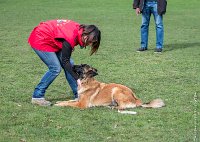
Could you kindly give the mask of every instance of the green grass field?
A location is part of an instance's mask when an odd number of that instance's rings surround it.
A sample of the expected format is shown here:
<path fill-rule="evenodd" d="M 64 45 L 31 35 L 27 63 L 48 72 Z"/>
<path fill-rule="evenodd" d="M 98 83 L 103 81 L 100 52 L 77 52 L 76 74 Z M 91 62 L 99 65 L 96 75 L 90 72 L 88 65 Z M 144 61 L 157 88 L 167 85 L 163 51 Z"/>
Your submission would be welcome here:
<path fill-rule="evenodd" d="M 165 38 L 164 52 L 160 54 L 153 53 L 155 46 L 155 30 L 152 16 L 149 37 L 149 50 L 144 53 L 137 53 L 136 49 L 140 47 L 140 30 L 141 16 L 136 17 L 135 12 L 132 8 L 132 0 L 33 0 L 0 0 L 0 73 L 0 142 L 100 142 L 199 142 L 200 119 L 199 114 L 200 107 L 199 103 L 200 87 L 200 13 L 199 7 L 200 3 L 198 0 L 192 0 L 185 2 L 181 0 L 168 0 L 168 7 L 166 15 L 164 16 Z M 117 111 L 102 107 L 83 110 L 70 108 L 48 107 L 33 106 L 30 102 L 33 89 L 47 69 L 27 43 L 27 39 L 32 29 L 41 21 L 59 18 L 66 18 L 74 20 L 80 23 L 97 25 L 101 29 L 102 35 L 102 39 L 101 46 L 97 54 L 93 56 L 89 56 L 89 49 L 82 49 L 77 48 L 73 54 L 73 58 L 76 64 L 85 63 L 90 64 L 99 70 L 99 76 L 95 77 L 100 81 L 108 83 L 113 82 L 123 84 L 135 90 L 137 96 L 145 102 L 157 98 L 161 98 L 166 102 L 166 107 L 159 109 L 144 109 L 142 108 L 130 109 L 138 112 L 138 115 L 125 115 L 117 113 Z M 63 71 L 49 88 L 46 94 L 46 99 L 55 102 L 61 100 L 72 99 L 72 93 L 65 79 Z"/>

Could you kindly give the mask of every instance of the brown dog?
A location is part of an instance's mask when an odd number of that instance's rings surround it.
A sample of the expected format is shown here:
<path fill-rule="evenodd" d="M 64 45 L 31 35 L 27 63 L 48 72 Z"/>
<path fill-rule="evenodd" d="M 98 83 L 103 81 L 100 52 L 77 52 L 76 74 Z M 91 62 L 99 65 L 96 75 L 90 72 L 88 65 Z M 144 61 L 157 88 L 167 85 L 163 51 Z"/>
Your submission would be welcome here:
<path fill-rule="evenodd" d="M 97 71 L 98 70 L 86 64 L 81 64 L 83 65 L 75 65 L 74 67 L 74 71 L 78 74 L 79 74 L 81 81 L 81 86 L 78 86 L 78 90 L 79 98 L 77 101 L 70 100 L 72 101 L 64 101 L 58 102 L 54 105 L 57 106 L 68 106 L 75 107 L 83 109 L 91 107 L 100 106 L 112 106 L 117 109 L 121 112 L 122 113 L 126 113 L 135 114 L 135 112 L 127 111 L 120 111 L 121 110 L 128 108 L 132 108 L 140 106 L 142 107 L 155 108 L 163 107 L 165 105 L 163 101 L 159 99 L 154 100 L 147 104 L 143 104 L 141 100 L 136 97 L 134 92 L 129 88 L 123 85 L 119 84 L 112 83 L 108 84 L 100 82 L 96 80 L 95 80 L 94 76 L 98 75 Z"/>

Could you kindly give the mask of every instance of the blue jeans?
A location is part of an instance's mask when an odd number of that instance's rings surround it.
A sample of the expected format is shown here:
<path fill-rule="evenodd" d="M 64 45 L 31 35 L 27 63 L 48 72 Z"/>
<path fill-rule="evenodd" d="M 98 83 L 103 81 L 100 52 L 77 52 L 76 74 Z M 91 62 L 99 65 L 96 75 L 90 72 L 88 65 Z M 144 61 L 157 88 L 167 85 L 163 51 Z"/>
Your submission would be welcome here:
<path fill-rule="evenodd" d="M 40 81 L 40 83 L 36 86 L 32 96 L 34 98 L 44 98 L 44 97 L 46 90 L 49 86 L 59 74 L 60 73 L 62 68 L 61 61 L 61 56 L 62 56 L 61 52 L 45 52 L 37 50 L 33 48 L 33 49 L 35 52 L 40 58 L 47 66 L 49 70 L 46 72 Z M 66 78 L 73 92 L 75 98 L 77 98 L 78 97 L 77 92 L 77 84 L 76 80 L 72 77 L 70 73 L 69 73 L 65 70 L 64 70 Z M 74 64 L 72 59 L 70 59 L 70 61 L 72 65 Z"/>
<path fill-rule="evenodd" d="M 156 48 L 163 48 L 164 31 L 163 22 L 163 16 L 158 14 L 157 9 L 157 2 L 146 2 L 144 5 L 144 7 L 142 11 L 142 17 L 141 34 L 141 47 L 144 48 L 148 48 L 148 40 L 149 26 L 151 14 L 153 14 L 156 27 Z"/>

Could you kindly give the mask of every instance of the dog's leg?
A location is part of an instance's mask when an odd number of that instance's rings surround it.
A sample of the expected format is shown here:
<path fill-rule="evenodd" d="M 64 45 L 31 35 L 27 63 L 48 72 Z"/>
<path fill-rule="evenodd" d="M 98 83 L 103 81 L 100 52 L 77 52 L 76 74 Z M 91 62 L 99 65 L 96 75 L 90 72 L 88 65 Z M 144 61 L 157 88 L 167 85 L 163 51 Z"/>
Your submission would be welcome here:
<path fill-rule="evenodd" d="M 130 98 L 130 96 L 126 94 L 125 95 L 123 91 L 119 90 L 114 93 L 116 94 L 113 94 L 113 98 L 114 100 L 117 104 L 116 110 L 117 109 L 122 110 L 128 108 L 135 108 L 136 106 L 137 105 L 133 102 L 132 95 Z"/>
<path fill-rule="evenodd" d="M 86 103 L 78 101 L 73 101 L 69 100 L 71 101 L 61 101 L 55 104 L 55 106 L 57 106 L 68 107 L 66 106 L 74 107 L 82 109 L 88 108 L 87 107 Z"/>
<path fill-rule="evenodd" d="M 67 101 L 57 101 L 56 104 L 53 105 L 58 106 L 63 106 L 67 104 L 69 102 Z"/>
<path fill-rule="evenodd" d="M 133 103 L 132 102 L 123 100 L 124 101 L 120 100 L 122 101 L 118 101 L 118 106 L 117 106 L 114 108 L 118 110 L 118 113 L 127 114 L 137 114 L 137 112 L 133 111 L 127 111 L 124 109 L 129 108 L 133 108 L 137 106 Z"/>
<path fill-rule="evenodd" d="M 79 102 L 75 101 L 60 101 L 56 103 L 55 106 L 68 106 L 75 107 L 79 107 Z"/>

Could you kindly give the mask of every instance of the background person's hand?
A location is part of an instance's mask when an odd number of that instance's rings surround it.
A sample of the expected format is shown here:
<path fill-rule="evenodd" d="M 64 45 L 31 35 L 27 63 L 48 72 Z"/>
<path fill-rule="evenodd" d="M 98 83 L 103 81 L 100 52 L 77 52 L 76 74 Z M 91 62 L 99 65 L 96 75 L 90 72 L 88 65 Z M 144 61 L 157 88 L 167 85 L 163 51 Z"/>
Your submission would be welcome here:
<path fill-rule="evenodd" d="M 136 8 L 136 14 L 137 16 L 141 13 L 140 8 Z"/>
<path fill-rule="evenodd" d="M 77 81 L 78 86 L 81 86 L 81 82 L 79 78 Z"/>

